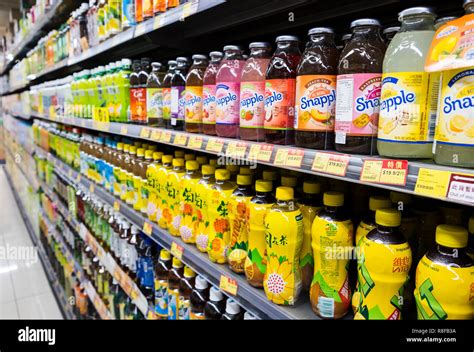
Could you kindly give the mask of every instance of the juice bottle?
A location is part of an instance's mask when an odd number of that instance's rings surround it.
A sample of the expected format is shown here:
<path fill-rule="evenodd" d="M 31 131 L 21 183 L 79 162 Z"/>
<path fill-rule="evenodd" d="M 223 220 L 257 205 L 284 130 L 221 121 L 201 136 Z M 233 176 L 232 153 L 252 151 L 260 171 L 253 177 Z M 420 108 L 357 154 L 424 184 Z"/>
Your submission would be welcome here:
<path fill-rule="evenodd" d="M 146 88 L 142 88 L 140 82 L 139 75 L 142 70 L 140 60 L 133 60 L 132 67 L 132 72 L 130 75 L 130 122 L 135 123 L 141 123 L 143 120 L 143 115 L 146 114 Z"/>
<path fill-rule="evenodd" d="M 126 178 L 127 190 L 126 201 L 129 205 L 133 206 L 135 201 L 136 201 L 135 196 L 136 196 L 134 179 L 134 171 L 136 160 L 136 156 L 137 150 L 136 146 L 129 146 L 129 154 L 128 163 L 125 164 L 127 173 L 127 180 Z"/>
<path fill-rule="evenodd" d="M 172 163 L 173 159 L 173 155 L 163 155 L 162 160 L 162 166 L 158 170 L 156 174 L 155 183 L 155 188 L 157 195 L 156 214 L 155 216 L 159 226 L 164 229 L 168 229 L 168 225 L 172 220 L 171 212 L 169 207 L 168 196 L 168 183 L 169 175 L 173 167 Z"/>
<path fill-rule="evenodd" d="M 239 169 L 240 169 L 238 165 L 231 165 L 229 164 L 224 167 L 229 171 L 230 175 L 230 178 L 232 182 L 235 182 L 239 173 Z"/>
<path fill-rule="evenodd" d="M 331 28 L 315 27 L 308 32 L 310 39 L 298 65 L 296 81 L 295 134 L 295 141 L 297 146 L 325 150 L 334 149 L 334 131 L 336 96 L 336 78 L 339 53 L 334 40 L 334 32 Z"/>
<path fill-rule="evenodd" d="M 121 15 L 122 28 L 125 29 L 129 27 L 134 26 L 136 25 L 135 14 L 135 1 L 133 0 L 122 0 Z"/>
<path fill-rule="evenodd" d="M 279 175 L 277 171 L 269 170 L 264 170 L 262 174 L 262 176 L 263 180 L 267 180 L 272 182 L 273 188 L 280 186 L 279 177 Z"/>
<path fill-rule="evenodd" d="M 202 111 L 203 89 L 203 83 L 204 73 L 208 64 L 207 56 L 203 55 L 192 55 L 193 63 L 186 77 L 185 104 L 186 104 L 185 111 L 185 131 L 193 133 L 202 133 Z"/>
<path fill-rule="evenodd" d="M 114 35 L 122 31 L 121 14 L 121 6 L 122 0 L 109 0 L 108 2 L 107 21 L 107 30 L 110 35 Z"/>
<path fill-rule="evenodd" d="M 179 285 L 184 273 L 183 263 L 177 258 L 173 256 L 172 262 L 172 266 L 169 272 L 168 281 L 168 320 L 178 320 L 178 313 L 179 291 Z"/>
<path fill-rule="evenodd" d="M 139 210 L 145 215 L 147 215 L 148 206 L 148 202 L 150 197 L 150 188 L 148 184 L 147 176 L 147 172 L 148 168 L 153 162 L 153 150 L 146 150 L 145 152 L 144 159 L 139 163 L 140 177 L 140 186 L 141 206 Z"/>
<path fill-rule="evenodd" d="M 162 166 L 162 162 L 163 152 L 153 152 L 152 156 L 154 161 L 150 164 L 149 164 L 146 171 L 147 185 L 149 190 L 149 194 L 147 208 L 147 215 L 150 220 L 156 221 L 156 214 L 158 202 L 161 201 L 159 197 L 159 193 L 156 186 L 158 182 L 157 177 L 158 169 Z"/>
<path fill-rule="evenodd" d="M 97 12 L 98 30 L 98 37 L 99 41 L 102 41 L 106 39 L 107 35 L 107 29 L 106 27 L 107 23 L 106 4 L 106 0 L 100 0 L 99 5 Z"/>
<path fill-rule="evenodd" d="M 432 145 L 435 129 L 438 90 L 439 86 L 439 74 L 429 74 L 424 72 L 424 65 L 434 33 L 434 21 L 435 15 L 431 8 L 417 7 L 400 12 L 399 17 L 402 23 L 400 31 L 395 35 L 388 48 L 383 62 L 383 83 L 382 87 L 378 139 L 378 150 L 380 155 L 385 156 L 403 158 L 432 158 Z"/>
<path fill-rule="evenodd" d="M 151 126 L 164 127 L 163 113 L 162 96 L 162 76 L 160 71 L 161 67 L 161 63 L 157 62 L 152 62 L 152 71 L 148 78 L 146 90 L 147 98 L 147 108 L 148 124 Z"/>
<path fill-rule="evenodd" d="M 376 227 L 375 216 L 377 209 L 391 208 L 392 204 L 391 200 L 388 198 L 380 196 L 372 196 L 369 200 L 369 211 L 365 216 L 360 222 L 356 230 L 355 239 L 355 245 L 358 246 L 360 242 L 360 240 Z"/>
<path fill-rule="evenodd" d="M 195 228 L 196 240 L 196 247 L 202 252 L 207 252 L 209 235 L 211 228 L 208 207 L 208 195 L 215 181 L 215 167 L 207 164 L 202 166 L 202 176 L 195 188 L 195 204 L 197 223 Z"/>
<path fill-rule="evenodd" d="M 129 144 L 124 144 L 123 150 L 122 161 L 120 170 L 121 178 L 120 184 L 121 188 L 120 194 L 120 198 L 122 201 L 126 201 L 127 197 L 128 189 L 127 182 L 128 174 L 127 172 L 128 164 L 130 161 L 130 156 L 129 152 L 130 146 Z"/>
<path fill-rule="evenodd" d="M 383 30 L 382 34 L 385 41 L 388 48 L 388 46 L 393 38 L 397 33 L 400 29 L 400 27 L 398 26 L 394 26 L 392 27 L 388 27 Z"/>
<path fill-rule="evenodd" d="M 220 320 L 225 309 L 225 301 L 224 296 L 221 291 L 217 288 L 213 286 L 210 290 L 209 297 L 209 301 L 206 303 L 204 311 L 205 320 Z"/>
<path fill-rule="evenodd" d="M 154 0 L 153 3 L 153 14 L 156 15 L 165 12 L 167 8 L 167 0 Z"/>
<path fill-rule="evenodd" d="M 265 219 L 270 210 L 275 202 L 275 198 L 272 194 L 272 185 L 271 181 L 263 180 L 257 180 L 255 185 L 256 195 L 252 197 L 249 203 L 248 232 L 248 250 L 247 257 L 245 261 L 245 273 L 248 283 L 255 287 L 263 288 L 263 281 L 266 270 L 267 259 L 266 254 L 265 229 Z"/>
<path fill-rule="evenodd" d="M 447 16 L 445 17 L 439 18 L 435 20 L 435 26 L 434 26 L 436 30 L 438 29 L 448 22 L 454 20 L 458 18 L 459 17 L 451 16 Z M 466 2 L 465 3 L 466 5 Z"/>
<path fill-rule="evenodd" d="M 154 3 L 153 5 L 154 0 L 143 0 L 143 6 L 142 4 L 143 10 L 143 20 L 146 20 L 152 17 L 153 17 L 154 13 L 153 9 Z"/>
<path fill-rule="evenodd" d="M 194 160 L 186 161 L 186 174 L 182 177 L 181 190 L 180 188 L 181 198 L 182 213 L 179 231 L 181 237 L 185 243 L 196 243 L 196 232 L 198 215 L 195 201 L 196 193 L 196 186 L 201 178 L 201 174 L 199 170 L 199 166 L 198 162 Z"/>
<path fill-rule="evenodd" d="M 239 46 L 231 45 L 224 46 L 224 57 L 220 64 L 216 77 L 216 134 L 221 137 L 239 138 L 239 124 L 240 84 L 242 69 L 245 63 L 242 54 L 242 50 Z"/>
<path fill-rule="evenodd" d="M 159 260 L 157 262 L 154 269 L 155 287 L 155 313 L 162 319 L 167 319 L 168 315 L 168 284 L 169 272 L 171 268 L 172 262 L 170 253 L 167 250 L 163 249 L 160 252 Z"/>
<path fill-rule="evenodd" d="M 353 240 L 353 224 L 349 217 L 344 210 L 344 196 L 342 192 L 324 192 L 323 199 L 324 208 L 317 215 L 312 226 L 312 246 L 314 258 L 314 274 L 310 290 L 311 307 L 318 316 L 328 319 L 338 319 L 344 316 L 349 308 L 351 294 L 349 284 L 348 269 Z"/>
<path fill-rule="evenodd" d="M 247 222 L 249 218 L 249 203 L 254 194 L 252 187 L 252 177 L 249 175 L 237 175 L 237 187 L 232 194 L 228 204 L 229 212 L 230 232 L 231 234 L 229 246 L 228 259 L 230 269 L 237 273 L 244 273 L 244 266 L 247 255 L 248 247 L 248 229 Z"/>
<path fill-rule="evenodd" d="M 299 255 L 303 240 L 303 224 L 301 211 L 294 200 L 294 192 L 292 187 L 277 187 L 276 194 L 276 202 L 265 217 L 265 233 L 266 245 L 267 267 L 263 282 L 264 290 L 268 299 L 274 303 L 280 305 L 294 305 L 298 299 L 301 289 L 301 271 L 299 263 Z"/>
<path fill-rule="evenodd" d="M 305 291 L 309 291 L 314 272 L 314 259 L 311 245 L 312 239 L 312 225 L 317 213 L 321 210 L 322 206 L 321 184 L 316 182 L 306 181 L 303 184 L 303 196 L 298 201 L 301 212 L 303 216 L 303 241 L 300 253 L 300 266 L 302 274 L 302 287 Z"/>
<path fill-rule="evenodd" d="M 169 8 L 173 8 L 179 6 L 181 2 L 181 0 L 167 0 L 167 7 Z"/>
<path fill-rule="evenodd" d="M 142 207 L 143 203 L 142 196 L 142 192 L 141 192 L 143 184 L 142 179 L 142 168 L 145 161 L 144 157 L 145 155 L 145 150 L 142 148 L 138 148 L 133 169 L 133 178 L 134 194 L 133 209 L 140 211 Z"/>
<path fill-rule="evenodd" d="M 215 170 L 215 176 L 216 182 L 212 185 L 207 198 L 209 220 L 210 224 L 208 243 L 208 255 L 211 261 L 223 264 L 227 262 L 227 253 L 230 240 L 230 229 L 228 204 L 235 186 L 230 180 L 230 174 L 228 170 L 222 169 Z"/>
<path fill-rule="evenodd" d="M 178 314 L 178 320 L 190 320 L 190 312 L 191 306 L 190 297 L 195 285 L 195 281 L 196 273 L 189 267 L 185 266 L 183 276 L 180 281 L 179 286 L 179 291 Z"/>
<path fill-rule="evenodd" d="M 143 1 L 145 0 L 134 0 L 135 4 L 135 19 L 136 23 L 139 23 L 143 21 L 144 20 L 143 13 Z"/>
<path fill-rule="evenodd" d="M 120 197 L 121 191 L 121 181 L 122 177 L 121 172 L 122 160 L 123 144 L 124 143 L 121 142 L 117 143 L 117 148 L 115 156 L 115 160 L 113 168 L 114 181 L 113 192 L 114 196 L 119 197 Z"/>
<path fill-rule="evenodd" d="M 259 141 L 264 141 L 265 137 L 264 132 L 265 102 L 265 77 L 271 55 L 271 45 L 266 42 L 254 42 L 249 45 L 250 55 L 246 61 L 242 71 L 240 93 L 240 138 L 244 140 Z"/>
<path fill-rule="evenodd" d="M 180 158 L 174 158 L 172 164 L 173 168 L 168 174 L 168 179 L 164 182 L 166 182 L 165 188 L 165 192 L 167 192 L 167 196 L 166 200 L 170 214 L 171 221 L 168 221 L 167 226 L 169 233 L 174 236 L 178 236 L 180 235 L 179 231 L 181 222 L 181 185 L 182 179 L 185 174 L 185 166 L 184 159 Z"/>
<path fill-rule="evenodd" d="M 140 104 L 141 110 L 140 109 L 138 120 L 133 122 L 141 124 L 148 124 L 147 107 L 147 81 L 152 69 L 151 66 L 151 62 L 149 58 L 141 58 L 141 69 L 138 75 L 139 87 L 141 94 Z"/>
<path fill-rule="evenodd" d="M 469 218 L 468 225 L 468 231 L 469 233 L 468 238 L 467 253 L 474 261 L 474 215 L 473 215 Z"/>
<path fill-rule="evenodd" d="M 226 308 L 224 313 L 221 318 L 221 320 L 243 320 L 243 314 L 242 310 L 240 306 L 236 301 L 232 299 L 228 299 L 226 303 Z"/>
<path fill-rule="evenodd" d="M 168 70 L 163 78 L 162 85 L 162 103 L 163 117 L 164 123 L 166 128 L 171 128 L 171 77 L 172 79 L 177 63 L 173 59 L 168 62 Z"/>
<path fill-rule="evenodd" d="M 188 72 L 188 59 L 184 57 L 179 57 L 176 59 L 177 65 L 171 79 L 171 117 L 170 124 L 169 128 L 182 131 L 184 129 L 185 111 L 185 92 L 186 76 Z"/>
<path fill-rule="evenodd" d="M 216 51 L 212 51 L 209 55 L 211 59 L 209 64 L 206 69 L 203 79 L 203 127 L 202 125 L 203 131 L 206 135 L 216 135 L 216 88 L 216 77 L 219 66 L 223 56 L 222 52 Z"/>
<path fill-rule="evenodd" d="M 204 320 L 205 318 L 204 312 L 206 303 L 209 299 L 209 285 L 206 279 L 202 276 L 198 275 L 195 280 L 195 285 L 192 291 L 190 298 L 190 320 Z"/>
<path fill-rule="evenodd" d="M 361 19 L 351 22 L 352 37 L 341 53 L 338 65 L 335 134 L 335 146 L 337 151 L 346 153 L 367 154 L 376 154 L 376 141 L 380 102 L 382 66 L 386 46 L 380 35 L 380 22 L 373 19 Z"/>
<path fill-rule="evenodd" d="M 398 210 L 402 213 L 402 218 L 401 223 L 400 230 L 403 235 L 408 241 L 413 253 L 413 257 L 416 257 L 417 249 L 415 234 L 416 234 L 417 220 L 416 214 L 412 210 L 412 206 L 413 200 L 411 195 L 404 193 L 396 192 L 392 191 L 390 194 L 390 198 L 392 202 L 393 207 Z"/>
<path fill-rule="evenodd" d="M 376 210 L 376 228 L 372 230 L 359 242 L 360 250 L 358 262 L 358 288 L 353 299 L 358 303 L 356 307 L 355 319 L 370 320 L 400 320 L 404 301 L 403 294 L 405 285 L 408 280 L 409 271 L 412 264 L 412 254 L 409 244 L 399 230 L 401 222 L 401 214 L 397 209 L 386 208 Z"/>
<path fill-rule="evenodd" d="M 121 62 L 122 66 L 121 70 L 117 73 L 116 82 L 117 87 L 118 91 L 116 112 L 118 121 L 123 123 L 128 122 L 128 116 L 130 104 L 130 89 L 131 59 L 122 59 Z"/>
<path fill-rule="evenodd" d="M 276 38 L 277 48 L 271 59 L 266 73 L 265 94 L 265 120 L 264 125 L 266 142 L 270 143 L 287 145 L 294 144 L 294 116 L 296 77 L 296 73 L 301 54 L 298 46 L 299 42 L 298 37 L 285 35 Z"/>
<path fill-rule="evenodd" d="M 439 225 L 436 230 L 436 240 L 437 246 L 429 251 L 418 264 L 416 271 L 416 287 L 414 292 L 418 319 L 423 320 L 474 319 L 474 306 L 472 302 L 472 278 L 474 274 L 474 267 L 473 260 L 466 254 L 466 247 L 468 243 L 468 235 L 465 228 L 454 225 Z"/>
<path fill-rule="evenodd" d="M 198 163 L 200 167 L 200 168 L 204 165 L 208 164 L 208 160 L 206 156 L 198 156 L 197 155 L 196 160 Z"/>

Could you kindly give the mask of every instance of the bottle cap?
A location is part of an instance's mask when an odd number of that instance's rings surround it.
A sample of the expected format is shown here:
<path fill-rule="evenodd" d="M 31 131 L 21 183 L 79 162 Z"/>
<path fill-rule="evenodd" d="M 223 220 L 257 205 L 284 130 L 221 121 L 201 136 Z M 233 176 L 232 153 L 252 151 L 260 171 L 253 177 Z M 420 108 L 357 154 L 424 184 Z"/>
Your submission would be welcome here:
<path fill-rule="evenodd" d="M 249 44 L 249 49 L 258 48 L 271 48 L 271 44 L 268 42 L 253 42 Z"/>
<path fill-rule="evenodd" d="M 130 146 L 129 151 L 130 154 L 136 154 L 137 148 L 136 146 Z"/>
<path fill-rule="evenodd" d="M 209 160 L 209 164 L 213 166 L 217 166 L 217 159 L 213 158 Z"/>
<path fill-rule="evenodd" d="M 145 150 L 142 148 L 138 148 L 137 151 L 137 156 L 139 157 L 143 157 L 145 153 Z"/>
<path fill-rule="evenodd" d="M 263 179 L 266 180 L 273 181 L 277 181 L 278 179 L 278 173 L 275 171 L 270 170 L 267 170 L 263 171 Z"/>
<path fill-rule="evenodd" d="M 363 18 L 365 19 L 359 19 L 351 22 L 350 27 L 351 29 L 355 27 L 362 26 L 376 26 L 381 27 L 381 25 L 379 21 L 375 19 Z"/>
<path fill-rule="evenodd" d="M 184 159 L 182 158 L 174 158 L 172 164 L 172 165 L 174 168 L 179 167 L 184 167 L 185 163 Z"/>
<path fill-rule="evenodd" d="M 281 179 L 281 185 L 287 187 L 296 187 L 297 183 L 297 178 L 293 176 L 282 176 Z"/>
<path fill-rule="evenodd" d="M 207 56 L 200 54 L 196 54 L 192 56 L 192 59 L 195 60 L 207 60 Z"/>
<path fill-rule="evenodd" d="M 198 156 L 196 157 L 196 161 L 197 161 L 199 165 L 203 165 L 208 163 L 207 157 L 205 156 Z"/>
<path fill-rule="evenodd" d="M 249 175 L 243 175 L 239 174 L 238 176 L 237 174 L 237 183 L 238 185 L 247 186 L 252 184 L 252 177 Z"/>
<path fill-rule="evenodd" d="M 138 148 L 142 147 L 142 142 L 137 141 L 133 143 L 135 144 L 134 145 Z"/>
<path fill-rule="evenodd" d="M 470 234 L 474 234 L 474 215 L 473 215 L 469 218 L 468 225 L 468 230 Z"/>
<path fill-rule="evenodd" d="M 209 56 L 213 59 L 218 59 L 223 57 L 223 53 L 219 51 L 213 51 L 209 53 Z"/>
<path fill-rule="evenodd" d="M 384 29 L 382 33 L 383 33 L 383 35 L 389 34 L 390 33 L 397 32 L 401 29 L 400 28 L 399 26 L 395 26 L 391 27 L 388 27 Z"/>
<path fill-rule="evenodd" d="M 202 174 L 207 176 L 212 175 L 214 175 L 215 171 L 215 167 L 211 165 L 207 164 L 203 165 L 202 166 Z"/>
<path fill-rule="evenodd" d="M 227 46 L 224 46 L 223 50 L 225 51 L 223 52 L 228 51 L 242 51 L 241 47 L 237 45 L 226 45 Z"/>
<path fill-rule="evenodd" d="M 244 320 L 257 320 L 257 317 L 256 317 L 251 313 L 247 311 L 247 312 L 244 313 Z"/>
<path fill-rule="evenodd" d="M 463 8 L 466 9 L 466 6 L 467 8 L 469 4 L 470 5 L 474 4 L 474 0 L 465 0 L 463 4 Z"/>
<path fill-rule="evenodd" d="M 409 194 L 392 191 L 390 193 L 390 198 L 392 202 L 393 203 L 397 204 L 401 202 L 405 204 L 411 204 L 412 200 L 412 196 Z"/>
<path fill-rule="evenodd" d="M 401 212 L 395 209 L 391 208 L 384 208 L 382 209 L 378 209 L 376 210 L 375 219 L 376 223 L 382 226 L 391 227 L 396 227 L 400 226 L 401 222 Z"/>
<path fill-rule="evenodd" d="M 255 188 L 257 192 L 271 192 L 273 187 L 272 186 L 272 181 L 268 180 L 257 180 L 256 183 Z"/>
<path fill-rule="evenodd" d="M 167 62 L 168 66 L 172 66 L 177 64 L 178 63 L 174 60 L 170 60 Z"/>
<path fill-rule="evenodd" d="M 237 165 L 226 165 L 226 168 L 230 173 L 235 174 L 239 173 L 239 166 Z"/>
<path fill-rule="evenodd" d="M 369 208 L 371 211 L 375 211 L 379 209 L 385 208 L 389 208 L 393 205 L 390 199 L 386 197 L 378 196 L 371 196 L 369 200 Z"/>
<path fill-rule="evenodd" d="M 153 151 L 151 150 L 146 150 L 145 153 L 145 159 L 152 159 L 153 155 Z"/>
<path fill-rule="evenodd" d="M 409 8 L 402 11 L 398 14 L 399 18 L 399 21 L 403 21 L 404 18 L 409 16 L 416 15 L 420 15 L 425 14 L 429 15 L 436 16 L 436 15 L 433 9 L 429 7 L 411 7 L 413 8 Z"/>
<path fill-rule="evenodd" d="M 224 169 L 217 169 L 215 172 L 215 176 L 216 180 L 222 181 L 231 179 L 230 178 L 230 174 L 228 170 Z"/>
<path fill-rule="evenodd" d="M 303 192 L 307 194 L 319 194 L 321 191 L 321 184 L 317 182 L 307 181 L 306 180 L 303 184 Z"/>
<path fill-rule="evenodd" d="M 210 301 L 214 301 L 215 302 L 223 300 L 223 295 L 221 291 L 216 287 L 212 286 L 210 290 Z"/>
<path fill-rule="evenodd" d="M 332 28 L 324 27 L 316 27 L 314 28 L 313 28 L 308 31 L 308 35 L 321 34 L 321 33 L 326 34 L 334 34 L 334 30 Z"/>
<path fill-rule="evenodd" d="M 443 246 L 451 248 L 463 248 L 467 246 L 468 240 L 468 232 L 464 227 L 456 225 L 450 225 L 445 224 L 439 225 L 436 229 L 436 243 Z"/>
<path fill-rule="evenodd" d="M 199 275 L 196 277 L 195 284 L 195 288 L 201 290 L 207 289 L 209 287 L 209 283 L 208 282 L 203 276 Z"/>
<path fill-rule="evenodd" d="M 240 313 L 241 309 L 240 305 L 234 300 L 232 299 L 228 299 L 226 305 L 226 313 L 230 314 L 235 315 Z"/>
<path fill-rule="evenodd" d="M 293 188 L 289 187 L 281 186 L 276 189 L 276 198 L 279 200 L 286 201 L 293 200 L 294 196 L 294 192 Z"/>
<path fill-rule="evenodd" d="M 176 258 L 177 257 L 173 257 L 172 263 L 172 267 L 175 268 L 179 268 L 183 267 L 183 264 L 180 259 Z"/>
<path fill-rule="evenodd" d="M 128 153 L 130 149 L 130 145 L 128 144 L 124 144 L 123 149 L 123 151 Z"/>
<path fill-rule="evenodd" d="M 199 170 L 199 163 L 197 161 L 193 160 L 188 160 L 190 161 L 186 161 L 186 170 L 192 171 Z"/>
<path fill-rule="evenodd" d="M 254 169 L 253 171 L 250 167 L 246 166 L 242 166 L 241 168 L 240 166 L 239 174 L 244 175 L 253 175 L 254 173 Z"/>
<path fill-rule="evenodd" d="M 185 162 L 186 161 L 191 160 L 195 160 L 196 157 L 195 154 L 188 153 L 184 155 Z"/>
<path fill-rule="evenodd" d="M 163 156 L 163 152 L 160 152 L 154 151 L 152 155 L 153 155 L 153 159 L 156 160 L 154 161 L 161 160 Z"/>
<path fill-rule="evenodd" d="M 184 268 L 184 277 L 189 278 L 195 277 L 196 275 L 196 274 L 190 267 L 186 266 Z"/>
<path fill-rule="evenodd" d="M 181 150 L 176 150 L 174 153 L 174 157 L 177 158 L 184 158 L 185 154 L 185 152 Z"/>
<path fill-rule="evenodd" d="M 124 144 L 122 142 L 118 142 L 120 143 L 117 143 L 117 149 L 119 150 L 123 150 Z"/>
<path fill-rule="evenodd" d="M 160 252 L 160 259 L 163 260 L 169 260 L 171 259 L 171 255 L 169 251 L 164 249 L 163 248 Z"/>
<path fill-rule="evenodd" d="M 280 42 L 290 41 L 297 42 L 299 41 L 299 38 L 297 36 L 287 35 L 277 36 L 276 41 L 277 43 Z"/>
<path fill-rule="evenodd" d="M 325 192 L 323 196 L 323 204 L 326 206 L 338 207 L 344 205 L 344 195 L 342 192 L 330 191 L 329 192 Z"/>
<path fill-rule="evenodd" d="M 162 163 L 164 164 L 168 164 L 172 163 L 173 159 L 173 156 L 171 155 L 163 155 L 162 158 Z"/>

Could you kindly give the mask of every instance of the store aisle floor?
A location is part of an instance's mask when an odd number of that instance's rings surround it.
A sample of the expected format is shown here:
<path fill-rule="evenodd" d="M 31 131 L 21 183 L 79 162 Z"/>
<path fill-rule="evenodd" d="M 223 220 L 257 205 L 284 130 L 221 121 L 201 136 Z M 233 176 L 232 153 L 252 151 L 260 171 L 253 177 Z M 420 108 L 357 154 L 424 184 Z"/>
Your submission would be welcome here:
<path fill-rule="evenodd" d="M 61 313 L 49 284 L 41 263 L 30 237 L 8 183 L 3 165 L 0 169 L 0 319 L 62 319 Z M 19 249 L 34 253 L 27 258 L 15 258 L 14 253 L 15 249 L 19 254 Z"/>

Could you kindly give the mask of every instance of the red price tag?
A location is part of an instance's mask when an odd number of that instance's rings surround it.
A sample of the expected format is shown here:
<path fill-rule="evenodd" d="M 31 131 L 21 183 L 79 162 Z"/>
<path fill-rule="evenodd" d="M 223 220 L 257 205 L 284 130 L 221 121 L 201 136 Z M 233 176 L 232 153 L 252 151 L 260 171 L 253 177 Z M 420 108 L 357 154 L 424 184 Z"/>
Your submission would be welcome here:
<path fill-rule="evenodd" d="M 406 183 L 406 179 L 408 171 L 408 161 L 404 160 L 387 160 L 365 160 L 363 166 L 360 178 L 360 181 L 383 184 L 404 186 Z"/>
<path fill-rule="evenodd" d="M 152 233 L 152 224 L 148 222 L 145 222 L 143 225 L 143 231 L 146 235 L 150 236 Z"/>
<path fill-rule="evenodd" d="M 345 176 L 349 163 L 350 157 L 346 155 L 340 155 L 331 153 L 317 152 L 315 156 L 314 161 L 312 166 L 312 170 L 314 171 L 340 176 Z"/>
<path fill-rule="evenodd" d="M 221 275 L 219 288 L 224 291 L 230 294 L 235 296 L 237 293 L 238 288 L 237 281 L 224 275 Z"/>
<path fill-rule="evenodd" d="M 172 242 L 170 253 L 175 257 L 181 260 L 183 255 L 184 249 L 184 248 L 175 242 Z"/>

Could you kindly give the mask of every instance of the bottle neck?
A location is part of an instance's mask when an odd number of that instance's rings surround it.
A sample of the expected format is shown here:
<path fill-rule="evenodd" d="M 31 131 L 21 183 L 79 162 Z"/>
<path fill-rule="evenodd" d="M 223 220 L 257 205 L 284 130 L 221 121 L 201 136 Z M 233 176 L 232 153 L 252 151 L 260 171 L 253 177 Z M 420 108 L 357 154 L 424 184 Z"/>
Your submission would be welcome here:
<path fill-rule="evenodd" d="M 270 48 L 266 48 L 266 47 L 264 48 L 252 48 L 250 53 L 250 57 L 255 58 L 270 58 L 271 56 Z"/>
<path fill-rule="evenodd" d="M 434 31 L 434 16 L 428 15 L 420 15 L 418 16 L 409 16 L 403 19 L 400 30 L 399 32 L 418 31 Z"/>
<path fill-rule="evenodd" d="M 325 46 L 334 44 L 335 46 L 334 39 L 334 35 L 329 33 L 321 33 L 319 34 L 315 34 L 310 36 L 310 38 L 309 47 L 318 46 Z"/>
<path fill-rule="evenodd" d="M 242 54 L 240 51 L 236 50 L 230 50 L 225 53 L 225 60 L 243 60 Z"/>
<path fill-rule="evenodd" d="M 256 192 L 256 196 L 259 197 L 263 198 L 266 197 L 272 193 L 270 192 Z"/>
<path fill-rule="evenodd" d="M 287 53 L 299 53 L 299 50 L 298 43 L 293 41 L 284 41 L 286 42 L 281 42 L 277 43 L 277 48 L 275 52 L 275 54 L 284 52 Z"/>
<path fill-rule="evenodd" d="M 193 66 L 199 66 L 206 67 L 208 64 L 208 60 L 204 59 L 195 59 L 193 62 Z"/>
<path fill-rule="evenodd" d="M 222 57 L 218 57 L 212 58 L 211 56 L 211 64 L 215 65 L 219 65 L 222 59 Z"/>
<path fill-rule="evenodd" d="M 353 34 L 351 40 L 378 40 L 382 41 L 382 39 L 380 35 L 380 28 L 377 26 L 361 26 L 359 27 L 355 27 L 353 30 Z"/>
<path fill-rule="evenodd" d="M 470 14 L 474 13 L 474 3 L 469 4 L 466 8 L 465 7 L 466 14 Z"/>

